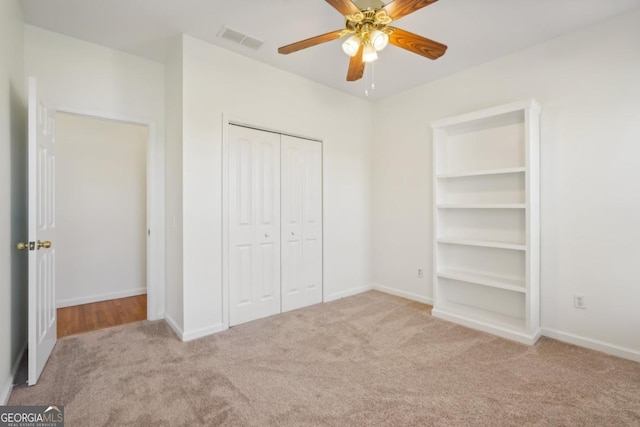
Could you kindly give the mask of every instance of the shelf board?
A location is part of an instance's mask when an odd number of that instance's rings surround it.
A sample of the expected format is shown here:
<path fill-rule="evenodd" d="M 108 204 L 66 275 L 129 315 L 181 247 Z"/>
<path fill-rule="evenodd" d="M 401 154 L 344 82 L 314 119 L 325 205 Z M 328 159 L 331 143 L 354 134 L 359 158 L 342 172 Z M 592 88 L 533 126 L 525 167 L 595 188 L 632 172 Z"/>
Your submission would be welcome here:
<path fill-rule="evenodd" d="M 473 204 L 438 204 L 437 207 L 439 209 L 526 209 L 526 204 L 522 203 L 493 204 L 481 204 L 475 203 Z"/>
<path fill-rule="evenodd" d="M 450 238 L 440 238 L 442 239 L 437 239 L 437 243 L 450 244 L 484 247 L 493 248 L 504 249 L 517 250 L 526 251 L 526 245 L 522 244 L 509 243 L 501 242 L 497 242 L 477 240 L 464 239 Z"/>
<path fill-rule="evenodd" d="M 437 276 L 443 278 L 461 281 L 474 284 L 496 288 L 521 293 L 526 293 L 525 284 L 524 280 L 507 279 L 502 277 L 456 270 L 442 270 L 437 272 Z"/>
<path fill-rule="evenodd" d="M 541 107 L 539 103 L 532 99 L 528 99 L 500 106 L 437 120 L 431 123 L 432 128 L 456 129 L 460 128 L 472 131 L 478 127 L 485 128 L 491 125 L 495 126 L 503 123 L 505 116 L 513 116 L 514 112 L 518 118 L 517 122 L 527 121 L 524 119 L 520 119 L 520 112 L 525 112 L 530 110 L 535 114 L 539 116 L 541 111 Z M 481 124 L 485 126 L 477 126 Z"/>
<path fill-rule="evenodd" d="M 450 302 L 438 305 L 437 309 L 453 314 L 455 316 L 459 316 L 478 322 L 486 324 L 499 326 L 516 331 L 524 331 L 526 326 L 524 318 L 518 318 L 487 310 L 462 304 Z"/>
<path fill-rule="evenodd" d="M 492 175 L 510 174 L 517 173 L 521 173 L 526 171 L 526 167 L 514 167 L 510 168 L 506 168 L 485 170 L 472 171 L 464 172 L 449 174 L 445 174 L 437 175 L 436 178 L 443 179 L 455 178 L 470 177 Z"/>

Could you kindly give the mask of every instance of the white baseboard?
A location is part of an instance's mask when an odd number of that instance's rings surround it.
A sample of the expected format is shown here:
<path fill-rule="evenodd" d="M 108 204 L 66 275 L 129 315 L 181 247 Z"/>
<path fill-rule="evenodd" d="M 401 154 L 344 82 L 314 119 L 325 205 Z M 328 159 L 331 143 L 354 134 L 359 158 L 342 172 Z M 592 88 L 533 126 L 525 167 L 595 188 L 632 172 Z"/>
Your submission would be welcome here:
<path fill-rule="evenodd" d="M 418 302 L 426 304 L 433 305 L 433 299 L 429 297 L 422 296 L 417 294 L 384 286 L 379 284 L 373 284 L 372 289 L 385 293 Z"/>
<path fill-rule="evenodd" d="M 560 341 L 598 351 L 611 355 L 637 362 L 640 362 L 640 351 L 638 351 L 622 347 L 596 340 L 579 336 L 572 334 L 548 328 L 542 328 L 542 335 Z"/>
<path fill-rule="evenodd" d="M 358 294 L 369 291 L 373 289 L 371 286 L 364 286 L 362 287 L 348 290 L 339 292 L 329 295 L 325 297 L 323 302 L 328 302 L 333 301 Z"/>
<path fill-rule="evenodd" d="M 171 328 L 181 341 L 184 341 L 183 336 L 184 336 L 184 332 L 183 330 L 177 323 L 169 314 L 165 313 L 164 318 L 165 321 Z"/>
<path fill-rule="evenodd" d="M 191 331 L 184 331 L 177 323 L 173 318 L 165 313 L 164 320 L 171 328 L 176 334 L 181 341 L 185 342 L 190 341 L 223 331 L 227 330 L 229 326 L 222 324 L 218 324 L 210 327 L 202 328 L 197 330 Z"/>
<path fill-rule="evenodd" d="M 438 318 L 444 320 L 473 329 L 488 333 L 496 336 L 522 343 L 528 345 L 534 345 L 540 337 L 541 332 L 539 328 L 533 332 L 529 334 L 491 323 L 484 322 L 477 319 L 468 317 L 460 314 L 451 312 L 444 309 L 434 308 L 431 313 L 434 318 Z"/>
<path fill-rule="evenodd" d="M 12 392 L 15 376 L 19 367 L 21 361 L 25 351 L 27 347 L 26 341 L 21 350 L 18 354 L 18 356 L 13 365 L 9 376 L 0 390 L 0 406 L 6 406 L 8 402 Z"/>
<path fill-rule="evenodd" d="M 110 293 L 86 297 L 69 299 L 65 300 L 60 300 L 56 302 L 56 307 L 60 308 L 79 305 L 115 299 L 124 298 L 146 294 L 148 289 L 144 288 L 139 288 L 139 289 Z"/>
<path fill-rule="evenodd" d="M 191 331 L 187 331 L 183 332 L 182 337 L 182 342 L 191 341 L 197 339 L 220 332 L 227 330 L 229 328 L 223 324 L 218 324 L 210 327 L 202 328 L 197 330 Z"/>

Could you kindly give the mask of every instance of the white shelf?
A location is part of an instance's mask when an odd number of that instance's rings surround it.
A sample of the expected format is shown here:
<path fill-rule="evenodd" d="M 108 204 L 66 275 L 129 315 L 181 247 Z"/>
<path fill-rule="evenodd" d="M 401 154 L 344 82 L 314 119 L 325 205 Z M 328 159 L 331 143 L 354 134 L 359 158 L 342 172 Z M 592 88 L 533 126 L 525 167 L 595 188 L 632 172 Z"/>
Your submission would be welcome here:
<path fill-rule="evenodd" d="M 526 245 L 522 244 L 509 243 L 503 242 L 482 241 L 478 240 L 461 239 L 451 238 L 441 238 L 437 239 L 437 243 L 461 245 L 503 249 L 514 250 L 526 251 Z"/>
<path fill-rule="evenodd" d="M 439 310 L 450 313 L 457 316 L 461 316 L 469 319 L 477 321 L 507 328 L 516 331 L 524 331 L 526 324 L 524 318 L 517 318 L 471 306 L 449 302 L 444 304 L 440 304 Z"/>
<path fill-rule="evenodd" d="M 450 174 L 445 174 L 437 175 L 436 178 L 443 179 L 457 178 L 496 175 L 506 174 L 521 173 L 526 172 L 526 167 L 514 167 L 512 168 L 506 168 L 486 170 L 474 171 L 463 172 Z"/>
<path fill-rule="evenodd" d="M 522 293 L 526 293 L 525 284 L 524 280 L 509 279 L 501 277 L 477 273 L 454 270 L 444 270 L 437 272 L 437 277 L 461 281 L 495 288 Z"/>
<path fill-rule="evenodd" d="M 439 209 L 526 209 L 526 204 L 514 203 L 508 204 L 440 204 L 436 206 Z"/>

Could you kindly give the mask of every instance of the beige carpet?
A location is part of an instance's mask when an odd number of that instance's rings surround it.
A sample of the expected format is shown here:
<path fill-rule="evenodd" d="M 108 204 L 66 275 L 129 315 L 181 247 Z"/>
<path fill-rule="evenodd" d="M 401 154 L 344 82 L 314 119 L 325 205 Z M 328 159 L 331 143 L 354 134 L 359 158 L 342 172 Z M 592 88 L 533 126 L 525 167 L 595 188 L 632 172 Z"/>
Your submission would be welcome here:
<path fill-rule="evenodd" d="M 344 426 L 514 425 L 592 426 L 640 425 L 640 364 L 546 339 L 531 348 L 430 317 L 428 306 L 374 292 L 368 293 L 245 324 L 191 343 L 181 343 L 163 322 L 142 322 L 60 339 L 37 387 L 15 389 L 9 404 L 64 404 L 68 426 L 192 426 L 196 425 L 303 426 L 321 425 Z"/>

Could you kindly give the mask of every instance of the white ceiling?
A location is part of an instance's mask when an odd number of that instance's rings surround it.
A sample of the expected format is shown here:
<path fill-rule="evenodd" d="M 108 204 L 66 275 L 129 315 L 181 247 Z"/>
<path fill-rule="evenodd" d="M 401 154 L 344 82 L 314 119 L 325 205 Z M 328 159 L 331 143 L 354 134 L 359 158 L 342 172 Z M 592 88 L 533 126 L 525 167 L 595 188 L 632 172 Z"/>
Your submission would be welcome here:
<path fill-rule="evenodd" d="M 341 52 L 340 41 L 333 41 L 285 56 L 277 53 L 277 47 L 345 27 L 343 17 L 323 0 L 34 0 L 22 0 L 26 23 L 81 39 L 159 61 L 164 59 L 166 41 L 179 33 L 185 33 L 238 53 L 360 97 L 365 97 L 365 81 L 345 82 L 349 58 Z M 369 92 L 369 99 L 377 99 L 456 72 L 609 18 L 640 6 L 640 0 L 441 0 L 397 21 L 393 25 L 449 45 L 448 51 L 442 58 L 432 61 L 393 46 L 387 47 L 374 64 L 375 90 Z M 264 41 L 264 45 L 257 51 L 216 37 L 223 25 Z"/>

